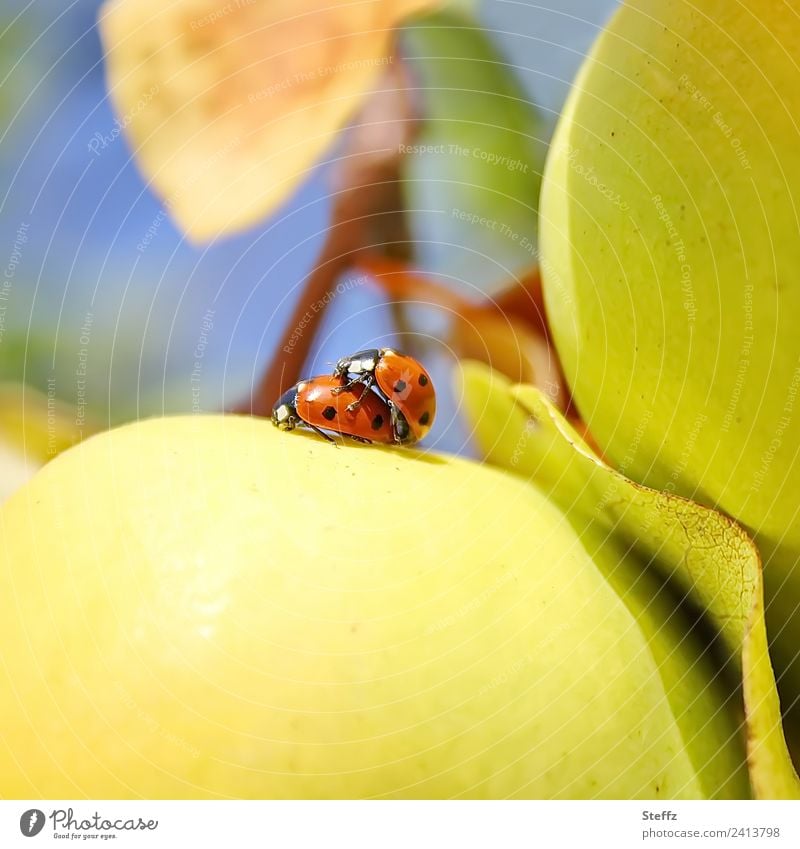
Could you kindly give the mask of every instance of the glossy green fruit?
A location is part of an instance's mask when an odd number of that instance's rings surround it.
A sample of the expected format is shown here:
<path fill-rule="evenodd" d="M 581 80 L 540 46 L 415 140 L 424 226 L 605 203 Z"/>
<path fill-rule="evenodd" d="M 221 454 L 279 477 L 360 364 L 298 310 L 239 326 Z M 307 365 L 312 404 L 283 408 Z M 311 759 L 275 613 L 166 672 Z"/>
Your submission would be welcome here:
<path fill-rule="evenodd" d="M 669 596 L 614 538 L 566 516 L 537 489 L 512 475 L 461 460 L 369 446 L 333 447 L 314 436 L 281 433 L 264 421 L 222 416 L 152 420 L 96 436 L 54 460 L 0 509 L 0 705 L 0 796 L 17 798 L 134 797 L 531 797 L 624 798 L 744 796 L 749 792 L 741 738 L 704 645 L 692 637 Z"/>
<path fill-rule="evenodd" d="M 545 294 L 557 347 L 580 410 L 607 458 L 633 479 L 719 507 L 753 531 L 766 563 L 768 617 L 785 709 L 800 697 L 800 512 L 800 139 L 800 34 L 798 2 L 762 0 L 728 3 L 704 0 L 632 0 L 618 11 L 585 63 L 561 119 L 547 165 L 542 197 L 541 232 Z"/>

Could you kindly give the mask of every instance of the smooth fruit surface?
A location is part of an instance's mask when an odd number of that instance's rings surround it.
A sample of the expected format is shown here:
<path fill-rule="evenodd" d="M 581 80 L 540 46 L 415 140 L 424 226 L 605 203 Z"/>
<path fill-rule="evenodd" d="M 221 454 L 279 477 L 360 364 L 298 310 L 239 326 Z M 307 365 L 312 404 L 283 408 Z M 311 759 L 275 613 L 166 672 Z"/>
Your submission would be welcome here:
<path fill-rule="evenodd" d="M 770 0 L 720 3 L 709 0 L 636 0 L 624 4 L 596 43 L 577 80 L 553 142 L 543 188 L 541 227 L 545 295 L 556 344 L 579 408 L 608 460 L 634 480 L 720 508 L 754 532 L 766 564 L 767 614 L 786 709 L 800 704 L 800 663 L 796 660 L 800 629 L 800 339 L 797 329 L 800 301 L 800 50 L 799 3 Z"/>
<path fill-rule="evenodd" d="M 748 793 L 741 740 L 704 653 L 663 591 L 609 539 L 571 522 L 534 487 L 501 471 L 460 460 L 372 446 L 330 446 L 312 435 L 280 433 L 266 421 L 221 416 L 151 420 L 99 435 L 55 459 L 0 509 L 0 638 L 4 647 L 0 674 L 0 795 L 21 798 L 132 797 L 677 797 L 742 796 Z"/>

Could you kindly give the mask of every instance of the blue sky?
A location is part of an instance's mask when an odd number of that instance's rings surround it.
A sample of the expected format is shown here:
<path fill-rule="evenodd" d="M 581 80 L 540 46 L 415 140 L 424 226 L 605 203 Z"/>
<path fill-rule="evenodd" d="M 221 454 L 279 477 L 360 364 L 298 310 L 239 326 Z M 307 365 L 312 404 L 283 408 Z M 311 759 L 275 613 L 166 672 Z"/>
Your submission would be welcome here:
<path fill-rule="evenodd" d="M 113 419 L 192 409 L 191 377 L 198 339 L 205 334 L 201 405 L 210 410 L 244 393 L 270 356 L 293 304 L 293 299 L 321 244 L 329 211 L 323 169 L 316 169 L 291 201 L 263 224 L 240 236 L 202 247 L 188 244 L 165 215 L 158 199 L 145 186 L 123 137 L 97 150 L 96 133 L 106 137 L 114 127 L 114 115 L 105 92 L 101 50 L 95 26 L 98 1 L 4 0 L 0 25 L 18 19 L 2 40 L 4 130 L 0 144 L 0 166 L 3 174 L 0 217 L 0 258 L 6 260 L 19 248 L 0 347 L 30 343 L 26 369 L 30 376 L 41 366 L 41 348 L 55 376 L 68 375 L 86 347 L 88 404 Z M 615 2 L 484 2 L 478 14 L 552 125 L 583 55 Z M 333 302 L 308 371 L 324 371 L 339 355 L 385 338 L 391 327 L 377 292 L 362 285 Z M 436 447 L 457 450 L 465 441 L 452 398 L 445 388 Z M 445 385 L 449 380 L 444 363 L 432 363 L 434 379 Z M 204 334 L 204 318 L 213 310 L 213 330 Z M 27 241 L 19 245 L 20 226 Z M 142 240 L 152 230 L 143 251 Z"/>

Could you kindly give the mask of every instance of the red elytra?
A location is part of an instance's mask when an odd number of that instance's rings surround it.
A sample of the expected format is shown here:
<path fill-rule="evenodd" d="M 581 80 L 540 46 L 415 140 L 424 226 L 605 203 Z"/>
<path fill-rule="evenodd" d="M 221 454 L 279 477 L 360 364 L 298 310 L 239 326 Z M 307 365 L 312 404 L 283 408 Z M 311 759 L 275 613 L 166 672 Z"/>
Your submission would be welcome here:
<path fill-rule="evenodd" d="M 434 421 L 436 409 L 435 390 L 429 374 L 416 359 L 393 349 L 385 348 L 364 350 L 338 360 L 333 376 L 343 380 L 348 374 L 352 378 L 343 384 L 339 392 L 349 391 L 359 383 L 365 386 L 360 397 L 366 400 L 371 393 L 370 388 L 375 383 L 386 401 L 400 411 L 407 423 L 414 441 L 421 440 L 429 431 Z"/>
<path fill-rule="evenodd" d="M 381 397 L 372 392 L 361 398 L 361 392 L 342 386 L 342 381 L 328 374 L 302 381 L 282 395 L 273 408 L 272 420 L 275 425 L 284 430 L 291 430 L 304 424 L 330 440 L 325 431 L 331 431 L 363 441 L 393 444 L 401 441 L 395 433 L 391 409 Z"/>

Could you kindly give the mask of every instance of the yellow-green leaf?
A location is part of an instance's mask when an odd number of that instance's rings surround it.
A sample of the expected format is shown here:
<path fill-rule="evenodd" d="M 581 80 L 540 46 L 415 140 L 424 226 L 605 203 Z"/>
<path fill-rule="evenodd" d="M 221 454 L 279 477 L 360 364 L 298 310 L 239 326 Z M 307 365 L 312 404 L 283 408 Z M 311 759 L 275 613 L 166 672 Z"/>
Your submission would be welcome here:
<path fill-rule="evenodd" d="M 532 386 L 515 385 L 478 363 L 464 363 L 462 375 L 464 400 L 478 443 L 489 461 L 527 478 L 567 510 L 592 519 L 630 544 L 705 611 L 734 660 L 741 666 L 747 730 L 748 763 L 754 794 L 760 798 L 800 798 L 800 785 L 787 750 L 782 728 L 775 680 L 767 650 L 761 561 L 754 543 L 736 523 L 721 514 L 668 492 L 660 492 L 635 483 L 599 460 L 547 398 Z"/>

